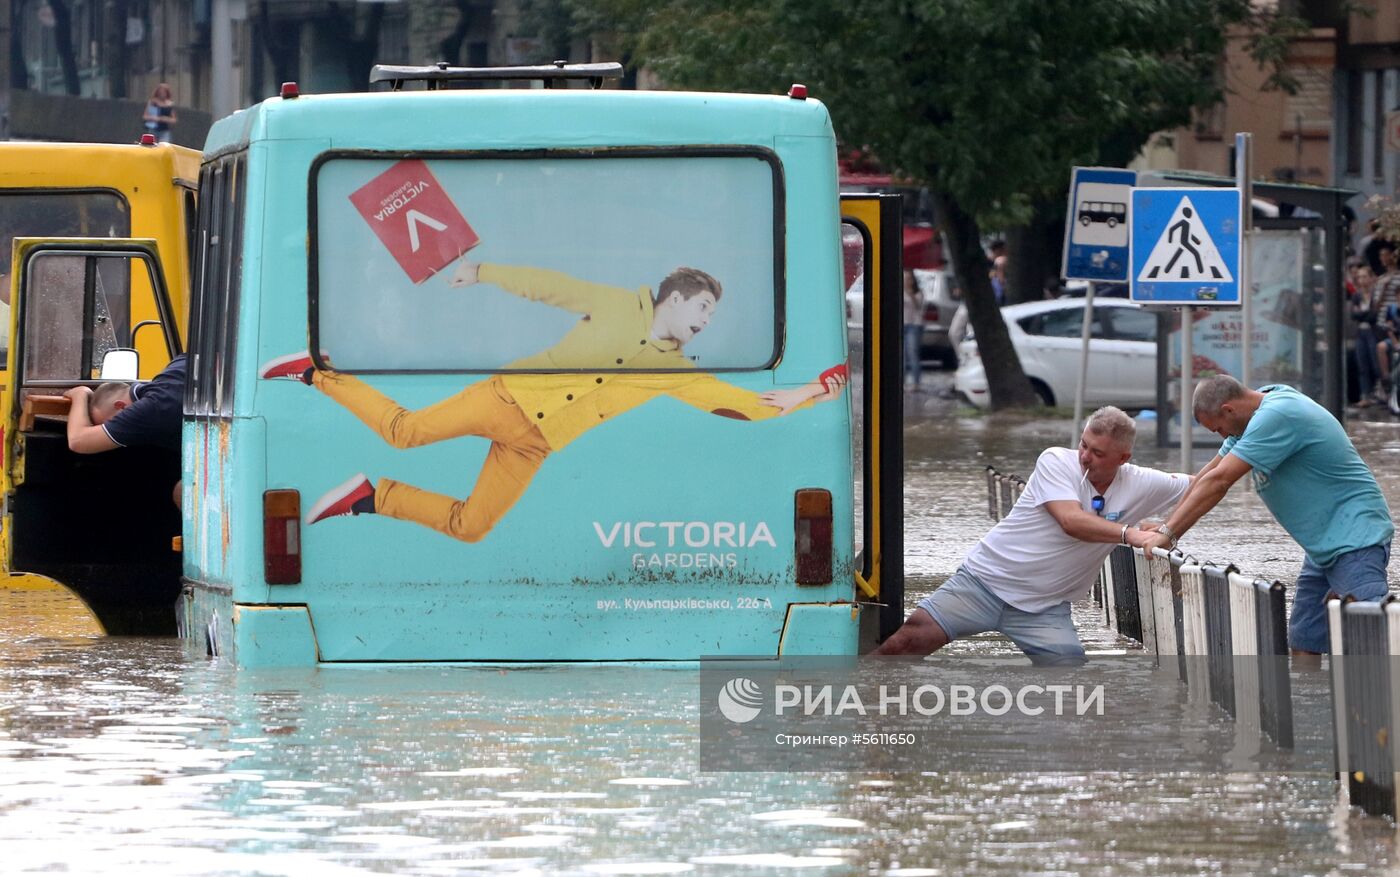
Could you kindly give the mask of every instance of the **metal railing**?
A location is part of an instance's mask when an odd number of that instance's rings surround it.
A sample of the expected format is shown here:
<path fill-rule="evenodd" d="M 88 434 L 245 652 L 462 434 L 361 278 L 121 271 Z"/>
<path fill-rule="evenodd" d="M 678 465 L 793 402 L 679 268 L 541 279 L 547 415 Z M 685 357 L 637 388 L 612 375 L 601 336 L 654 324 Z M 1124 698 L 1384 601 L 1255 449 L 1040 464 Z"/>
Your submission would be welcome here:
<path fill-rule="evenodd" d="M 992 465 L 985 468 L 988 491 L 988 514 L 992 521 L 999 521 L 1007 516 L 1024 491 L 1026 482 L 1018 476 L 1000 473 Z"/>
<path fill-rule="evenodd" d="M 1181 552 L 1143 551 L 1118 545 L 1105 560 L 1093 590 L 1094 603 L 1102 608 L 1104 624 L 1122 636 L 1140 643 L 1163 664 L 1172 661 L 1192 697 L 1213 702 L 1233 718 L 1239 742 L 1253 746 L 1266 738 L 1279 748 L 1292 749 L 1295 729 L 1284 584 L 1242 574 L 1235 566 L 1203 562 Z M 1368 814 L 1400 818 L 1400 636 L 1400 599 L 1365 602 L 1331 597 L 1327 605 L 1330 639 L 1329 680 L 1332 704 L 1331 728 L 1336 771 L 1342 797 Z M 987 467 L 988 511 L 995 521 L 1006 516 L 1026 482 Z"/>

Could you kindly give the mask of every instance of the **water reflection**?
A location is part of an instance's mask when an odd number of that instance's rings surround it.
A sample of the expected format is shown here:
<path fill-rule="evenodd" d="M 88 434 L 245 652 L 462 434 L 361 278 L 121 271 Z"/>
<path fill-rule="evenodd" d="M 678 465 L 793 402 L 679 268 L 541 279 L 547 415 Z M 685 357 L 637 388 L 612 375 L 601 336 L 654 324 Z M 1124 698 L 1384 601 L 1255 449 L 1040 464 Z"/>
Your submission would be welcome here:
<path fill-rule="evenodd" d="M 51 593 L 0 591 L 0 838 L 8 873 L 277 874 L 736 874 L 787 873 L 927 875 L 1007 874 L 1381 873 L 1395 858 L 1391 825 L 1337 811 L 1334 784 L 1324 777 L 1079 774 L 704 774 L 697 771 L 698 686 L 694 672 L 614 667 L 500 671 L 437 667 L 236 672 L 167 640 L 100 638 L 75 603 Z M 983 466 L 1027 472 L 1041 447 L 1065 440 L 1068 421 L 955 416 L 953 405 L 926 395 L 907 419 L 910 604 L 950 573 L 986 527 Z M 1189 537 L 1188 548 L 1211 554 L 1219 543 L 1248 572 L 1290 578 L 1301 557 L 1253 496 L 1238 490 Z M 1358 425 L 1354 434 L 1393 502 L 1400 500 L 1400 478 L 1387 468 L 1400 450 L 1400 428 L 1381 423 Z M 1092 651 L 1123 649 L 1084 606 L 1077 616 Z M 1005 652 L 1006 642 L 988 636 L 959 644 L 940 660 L 956 660 L 958 652 Z M 1175 462 L 1175 453 L 1141 448 L 1143 463 Z"/>

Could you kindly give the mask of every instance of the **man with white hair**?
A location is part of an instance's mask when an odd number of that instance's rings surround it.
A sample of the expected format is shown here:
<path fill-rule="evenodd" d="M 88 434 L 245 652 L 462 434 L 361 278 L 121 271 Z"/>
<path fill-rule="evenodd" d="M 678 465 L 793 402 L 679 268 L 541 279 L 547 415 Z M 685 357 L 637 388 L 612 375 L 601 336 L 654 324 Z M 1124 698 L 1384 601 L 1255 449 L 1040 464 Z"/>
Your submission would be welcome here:
<path fill-rule="evenodd" d="M 1325 602 L 1329 592 L 1366 601 L 1383 599 L 1387 593 L 1387 568 L 1394 529 L 1384 494 L 1339 422 L 1316 402 L 1288 385 L 1271 385 L 1252 391 L 1227 374 L 1204 379 L 1193 395 L 1193 413 L 1198 423 L 1225 439 L 1219 453 L 1197 473 L 1195 486 L 1155 535 L 1152 546 L 1175 547 L 1177 539 L 1218 503 L 1237 480 L 1250 473 L 1256 491 L 1275 518 L 1305 551 L 1289 621 L 1289 643 L 1295 654 L 1321 654 L 1329 649 Z"/>
<path fill-rule="evenodd" d="M 1041 453 L 1026 488 L 1010 513 L 975 545 L 953 576 L 921 601 L 902 626 L 873 653 L 887 655 L 926 655 L 959 638 L 994 629 L 1006 635 L 1035 663 L 1078 662 L 1085 651 L 1072 624 L 1070 601 L 1084 597 L 1111 549 L 1120 544 L 1140 547 L 1154 540 L 1156 532 L 1137 528 L 1133 523 L 1163 514 L 1182 498 L 1191 483 L 1191 476 L 1166 473 L 1128 463 L 1136 436 L 1135 422 L 1118 408 L 1104 407 L 1090 415 L 1077 448 L 1050 448 Z"/>

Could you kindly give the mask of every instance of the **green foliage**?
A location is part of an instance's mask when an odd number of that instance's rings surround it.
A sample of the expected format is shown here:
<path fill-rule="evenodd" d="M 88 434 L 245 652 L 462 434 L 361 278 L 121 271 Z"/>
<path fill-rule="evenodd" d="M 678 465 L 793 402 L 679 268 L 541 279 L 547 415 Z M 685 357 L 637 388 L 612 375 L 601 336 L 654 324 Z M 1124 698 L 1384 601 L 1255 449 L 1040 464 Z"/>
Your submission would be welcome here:
<path fill-rule="evenodd" d="M 991 293 L 980 228 L 1017 228 L 1061 204 L 1072 165 L 1123 165 L 1133 158 L 1154 132 L 1186 125 L 1195 111 L 1222 99 L 1220 70 L 1231 34 L 1238 36 L 1257 62 L 1272 70 L 1271 87 L 1292 88 L 1284 67 L 1290 38 L 1306 26 L 1298 19 L 1251 0 L 525 0 L 583 35 L 607 37 L 629 62 L 653 70 L 670 88 L 781 93 L 798 81 L 829 106 L 841 143 L 871 152 L 892 171 L 931 188 L 982 351 L 994 409 L 1035 404 L 1036 399 L 1022 371 Z"/>
<path fill-rule="evenodd" d="M 1100 163 L 1106 144 L 1114 153 L 1135 152 L 1153 132 L 1188 123 L 1193 109 L 1211 105 L 1221 97 L 1217 74 L 1230 28 L 1242 28 L 1255 59 L 1274 67 L 1276 87 L 1289 86 L 1282 64 L 1288 38 L 1303 26 L 1295 17 L 1257 10 L 1251 0 L 530 0 L 553 5 L 596 30 L 605 21 L 635 62 L 648 66 L 674 87 L 780 93 L 792 82 L 803 82 L 830 107 L 842 142 L 869 149 L 894 170 L 939 189 L 985 226 L 1004 227 L 1025 222 L 1035 201 L 1061 192 L 1072 165 Z"/>
<path fill-rule="evenodd" d="M 555 59 L 568 57 L 568 48 L 574 34 L 583 31 L 583 22 L 577 19 L 571 3 L 566 0 L 522 0 L 519 8 L 524 32 L 538 35 L 549 59 L 537 59 L 542 63 Z"/>

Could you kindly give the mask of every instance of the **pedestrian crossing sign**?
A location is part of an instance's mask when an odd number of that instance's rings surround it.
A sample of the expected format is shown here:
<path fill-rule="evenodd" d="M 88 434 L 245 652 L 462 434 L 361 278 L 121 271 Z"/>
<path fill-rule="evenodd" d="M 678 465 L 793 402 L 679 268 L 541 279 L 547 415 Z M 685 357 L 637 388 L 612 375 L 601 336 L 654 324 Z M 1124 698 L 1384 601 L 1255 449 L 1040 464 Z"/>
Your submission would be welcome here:
<path fill-rule="evenodd" d="M 1132 193 L 1130 249 L 1130 299 L 1151 304 L 1189 305 L 1195 307 L 1240 306 L 1240 259 L 1241 199 L 1239 190 L 1231 188 L 1162 188 L 1135 188 Z"/>

